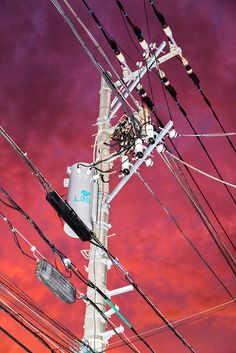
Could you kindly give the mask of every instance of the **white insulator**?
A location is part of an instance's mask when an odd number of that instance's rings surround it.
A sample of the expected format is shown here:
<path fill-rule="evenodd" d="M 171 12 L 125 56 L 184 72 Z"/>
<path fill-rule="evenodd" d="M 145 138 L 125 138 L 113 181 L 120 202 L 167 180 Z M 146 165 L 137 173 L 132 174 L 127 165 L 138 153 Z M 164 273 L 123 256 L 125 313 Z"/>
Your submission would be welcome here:
<path fill-rule="evenodd" d="M 157 47 L 156 43 L 151 43 L 150 45 L 150 49 L 153 50 L 157 48 Z"/>
<path fill-rule="evenodd" d="M 138 158 L 142 158 L 143 156 L 143 146 L 142 139 L 138 138 L 135 142 L 135 153 Z"/>
<path fill-rule="evenodd" d="M 136 62 L 136 65 L 138 69 L 141 69 L 143 65 L 143 63 L 141 62 Z"/>
<path fill-rule="evenodd" d="M 93 174 L 93 180 L 95 181 L 99 179 L 100 177 L 100 175 L 99 174 L 95 174 L 94 176 Z"/>
<path fill-rule="evenodd" d="M 166 77 L 165 73 L 163 72 L 165 71 L 159 70 L 159 75 L 162 80 L 165 76 Z"/>
<path fill-rule="evenodd" d="M 118 61 L 124 65 L 126 64 L 126 61 L 122 53 L 120 53 L 117 55 L 117 59 L 120 60 Z"/>
<path fill-rule="evenodd" d="M 154 165 L 152 164 L 154 164 L 152 159 L 150 158 L 149 158 L 145 160 L 146 167 L 150 167 Z"/>
<path fill-rule="evenodd" d="M 146 61 L 149 57 L 149 54 L 151 54 L 147 51 L 143 53 L 143 57 Z"/>
<path fill-rule="evenodd" d="M 146 127 L 147 138 L 149 143 L 153 144 L 155 142 L 154 133 L 154 128 L 152 124 L 147 124 Z"/>
<path fill-rule="evenodd" d="M 168 37 L 172 37 L 172 32 L 169 26 L 165 27 L 167 28 L 163 28 L 163 29 L 165 33 Z"/>
<path fill-rule="evenodd" d="M 191 68 L 188 70 L 187 71 L 188 74 L 192 74 L 193 72 L 192 68 Z"/>
<path fill-rule="evenodd" d="M 173 138 L 177 137 L 177 133 L 175 129 L 173 129 L 169 131 L 169 137 L 172 138 Z"/>
<path fill-rule="evenodd" d="M 130 167 L 129 158 L 127 156 L 123 156 L 121 157 L 122 161 L 122 172 L 124 175 L 128 175 L 130 172 Z"/>
<path fill-rule="evenodd" d="M 63 185 L 64 187 L 68 187 L 69 185 L 69 178 L 64 178 Z"/>
<path fill-rule="evenodd" d="M 188 60 L 182 56 L 181 55 L 182 64 L 185 66 L 189 65 L 188 64 Z"/>
<path fill-rule="evenodd" d="M 164 144 L 159 144 L 156 148 L 157 152 L 160 153 L 164 152 L 166 148 L 165 148 Z"/>
<path fill-rule="evenodd" d="M 140 44 L 143 49 L 143 50 L 148 51 L 149 51 L 149 48 L 147 43 L 144 39 L 141 43 L 140 41 Z"/>

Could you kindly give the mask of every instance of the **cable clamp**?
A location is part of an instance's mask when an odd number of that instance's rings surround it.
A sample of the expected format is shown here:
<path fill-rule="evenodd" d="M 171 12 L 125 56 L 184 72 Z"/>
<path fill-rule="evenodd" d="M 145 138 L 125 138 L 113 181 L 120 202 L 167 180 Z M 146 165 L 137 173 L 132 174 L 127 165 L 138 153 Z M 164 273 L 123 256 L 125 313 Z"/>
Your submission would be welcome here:
<path fill-rule="evenodd" d="M 101 335 L 103 338 L 106 344 L 108 344 L 108 340 L 116 334 L 118 333 L 122 333 L 124 332 L 124 328 L 121 324 L 119 327 L 115 328 L 115 333 L 113 330 L 107 331 L 101 334 Z"/>
<path fill-rule="evenodd" d="M 103 117 L 98 117 L 97 119 L 97 123 L 98 125 L 103 124 L 109 122 L 109 117 L 107 116 L 101 116 Z"/>

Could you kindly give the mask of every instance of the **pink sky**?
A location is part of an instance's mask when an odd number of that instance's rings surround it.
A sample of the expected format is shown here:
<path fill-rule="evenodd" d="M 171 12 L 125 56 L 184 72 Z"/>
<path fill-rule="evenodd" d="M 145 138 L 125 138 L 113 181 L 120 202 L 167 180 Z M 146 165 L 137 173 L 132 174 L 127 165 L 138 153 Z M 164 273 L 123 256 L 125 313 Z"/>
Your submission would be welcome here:
<path fill-rule="evenodd" d="M 1 124 L 60 194 L 66 194 L 63 184 L 67 166 L 80 161 L 92 162 L 93 136 L 96 132 L 95 122 L 98 115 L 100 80 L 99 74 L 63 20 L 49 0 L 36 1 L 2 0 L 0 5 L 1 13 L 0 29 L 1 37 L 0 65 L 1 69 L 0 100 Z M 110 239 L 110 248 L 144 291 L 170 321 L 177 320 L 232 300 L 204 265 L 168 217 L 137 178 L 133 177 L 111 204 L 111 232 L 118 234 Z M 221 1 L 160 0 L 156 2 L 173 31 L 176 40 L 201 80 L 201 86 L 212 104 L 227 132 L 235 132 L 235 58 L 236 50 L 234 37 L 236 4 L 233 0 Z M 68 237 L 64 233 L 60 221 L 45 199 L 42 189 L 21 159 L 1 136 L 0 142 L 1 150 L 1 184 L 24 210 L 31 216 L 58 248 L 68 255 L 81 269 L 87 264 L 80 253 L 80 249 L 88 249 L 88 244 Z M 175 216 L 181 227 L 202 253 L 231 292 L 235 293 L 234 277 L 191 205 L 160 157 L 156 153 L 153 168 L 140 167 L 140 173 L 160 199 Z M 34 277 L 35 265 L 21 254 L 14 242 L 8 227 L 0 220 L 1 240 L 1 269 L 41 306 L 81 338 L 83 334 L 84 303 L 77 303 L 69 306 L 59 301 Z M 177 328 L 198 353 L 235 353 L 235 305 L 226 309 L 200 320 L 194 321 Z M 192 123 L 199 133 L 222 132 L 180 63 L 175 58 L 164 66 L 168 77 L 178 93 L 179 100 L 188 113 Z M 128 61 L 133 70 L 141 57 L 134 47 L 128 36 L 115 1 L 107 0 L 93 1 L 88 2 L 105 27 L 132 59 Z M 233 201 L 222 184 L 192 172 L 232 240 L 236 240 L 235 210 Z M 162 326 L 162 322 L 140 298 L 136 292 L 113 298 L 119 309 L 140 333 Z M 235 155 L 225 137 L 203 139 L 208 151 L 226 181 L 235 183 Z M 215 172 L 195 138 L 183 137 L 174 141 L 185 161 L 215 176 Z M 188 351 L 169 330 L 146 338 L 150 345 L 159 353 L 183 353 Z M 1 206 L 1 211 L 6 213 L 14 224 L 50 261 L 54 261 L 52 253 L 23 219 L 8 208 Z M 34 352 L 43 353 L 49 351 L 2 313 L 0 317 L 0 324 Z M 127 0 L 123 2 L 135 24 L 142 28 L 146 39 L 148 35 L 146 20 L 142 1 Z M 118 70 L 116 59 L 80 1 L 73 1 L 73 5 L 99 41 Z M 152 72 L 151 77 L 158 114 L 165 124 L 169 118 L 163 94 L 156 76 Z M 179 134 L 192 132 L 173 102 L 168 97 L 176 130 Z M 160 27 L 147 2 L 152 41 L 158 44 L 165 38 Z M 0 349 L 2 353 L 17 353 L 22 350 L 15 343 L 0 332 Z M 198 192 L 194 189 L 218 232 L 234 256 L 234 251 L 205 204 Z M 114 269 L 109 272 L 108 289 L 125 285 Z M 71 280 L 83 293 L 86 289 L 75 277 Z M 129 348 L 121 347 L 110 351 L 116 353 L 129 353 Z M 144 353 L 148 351 L 141 343 L 136 345 Z M 30 252 L 29 246 L 21 242 L 25 251 Z M 149 93 L 148 78 L 143 82 Z M 111 185 L 112 189 L 120 179 L 116 178 Z M 132 332 L 126 329 L 126 336 L 132 336 Z M 230 189 L 235 198 L 235 189 Z"/>

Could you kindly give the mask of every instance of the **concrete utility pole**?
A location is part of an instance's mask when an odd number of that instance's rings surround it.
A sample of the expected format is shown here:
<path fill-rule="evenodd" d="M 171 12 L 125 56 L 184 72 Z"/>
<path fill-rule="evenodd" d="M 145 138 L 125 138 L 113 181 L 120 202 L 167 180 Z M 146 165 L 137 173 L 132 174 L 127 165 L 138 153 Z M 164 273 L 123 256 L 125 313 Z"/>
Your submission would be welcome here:
<path fill-rule="evenodd" d="M 101 83 L 99 116 L 97 120 L 98 129 L 97 142 L 97 152 L 96 161 L 106 159 L 110 153 L 110 147 L 104 144 L 104 142 L 110 144 L 110 122 L 108 118 L 109 117 L 111 102 L 111 90 L 104 79 L 102 78 Z M 87 302 L 84 327 L 84 339 L 94 350 L 103 351 L 105 350 L 104 334 L 106 331 L 106 324 L 99 313 Z M 97 219 L 93 230 L 97 237 L 104 246 L 107 247 L 107 238 L 109 227 L 109 205 L 104 204 L 104 200 L 109 196 L 109 173 L 104 173 L 103 180 L 99 179 L 98 184 L 98 194 Z M 88 278 L 105 293 L 107 289 L 107 257 L 103 250 L 91 244 L 90 250 L 90 254 L 88 270 Z M 106 304 L 104 299 L 92 289 L 88 287 L 87 295 L 91 300 L 97 304 L 100 309 L 104 312 L 106 311 Z M 98 168 L 105 172 L 111 169 L 111 165 L 109 161 L 97 164 Z"/>

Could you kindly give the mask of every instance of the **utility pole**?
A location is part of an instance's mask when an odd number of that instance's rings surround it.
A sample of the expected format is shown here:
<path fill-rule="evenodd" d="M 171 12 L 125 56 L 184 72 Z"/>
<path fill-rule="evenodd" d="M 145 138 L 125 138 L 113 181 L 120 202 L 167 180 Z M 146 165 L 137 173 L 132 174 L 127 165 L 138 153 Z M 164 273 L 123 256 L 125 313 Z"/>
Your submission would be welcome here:
<path fill-rule="evenodd" d="M 104 160 L 110 155 L 110 149 L 109 145 L 110 141 L 110 125 L 109 116 L 111 104 L 111 90 L 103 77 L 101 83 L 99 116 L 97 120 L 98 129 L 97 142 L 97 150 L 96 161 Z M 109 227 L 109 206 L 103 202 L 109 195 L 109 173 L 105 172 L 111 169 L 111 163 L 108 161 L 104 161 L 96 166 L 105 173 L 101 173 L 102 177 L 98 181 L 97 219 L 94 225 L 93 230 L 100 242 L 107 248 L 107 238 Z M 87 302 L 86 309 L 84 327 L 84 340 L 96 351 L 105 351 L 105 338 L 104 334 L 106 330 L 106 324 L 101 316 L 91 304 Z M 107 289 L 107 272 L 109 261 L 104 251 L 91 243 L 88 270 L 88 278 L 99 288 L 105 293 Z M 88 286 L 87 295 L 104 313 L 106 310 L 106 302 L 101 296 Z"/>

